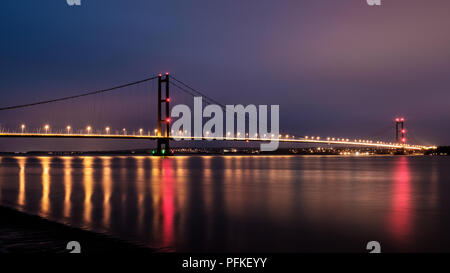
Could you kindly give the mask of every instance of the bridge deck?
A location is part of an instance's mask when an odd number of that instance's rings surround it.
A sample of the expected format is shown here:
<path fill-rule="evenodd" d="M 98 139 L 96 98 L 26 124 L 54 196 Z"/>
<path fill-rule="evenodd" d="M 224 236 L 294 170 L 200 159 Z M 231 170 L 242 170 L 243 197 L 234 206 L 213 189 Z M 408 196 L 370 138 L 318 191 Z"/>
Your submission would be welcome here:
<path fill-rule="evenodd" d="M 430 146 L 412 145 L 407 144 L 405 145 L 379 142 L 375 143 L 372 142 L 356 141 L 320 140 L 307 138 L 278 138 L 280 139 L 272 138 L 260 138 L 238 137 L 190 137 L 182 136 L 180 137 L 169 137 L 170 140 L 181 140 L 185 141 L 198 140 L 209 140 L 207 141 L 215 140 L 230 141 L 253 142 L 261 142 L 278 141 L 282 143 L 308 143 L 332 145 L 332 144 L 343 145 L 369 147 L 390 148 L 414 150 L 419 150 L 435 148 Z M 112 139 L 136 139 L 149 140 L 166 139 L 166 137 L 150 135 L 132 135 L 100 134 L 73 134 L 65 133 L 67 134 L 45 133 L 0 133 L 0 137 L 9 138 L 89 138 Z"/>

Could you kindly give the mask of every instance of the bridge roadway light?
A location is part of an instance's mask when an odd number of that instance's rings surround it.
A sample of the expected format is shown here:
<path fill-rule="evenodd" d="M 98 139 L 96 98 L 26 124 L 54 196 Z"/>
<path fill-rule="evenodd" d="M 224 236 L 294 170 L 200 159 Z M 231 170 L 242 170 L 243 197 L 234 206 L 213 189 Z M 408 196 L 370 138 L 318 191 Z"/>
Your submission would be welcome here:
<path fill-rule="evenodd" d="M 50 127 L 47 123 L 44 127 L 46 134 L 48 133 Z"/>
<path fill-rule="evenodd" d="M 69 124 L 66 128 L 67 132 L 68 135 L 69 133 L 70 135 L 71 127 Z"/>
<path fill-rule="evenodd" d="M 140 135 L 142 136 L 143 129 L 141 127 L 139 130 Z"/>
<path fill-rule="evenodd" d="M 22 135 L 24 133 L 25 125 L 26 124 L 22 124 L 21 127 Z"/>
<path fill-rule="evenodd" d="M 126 134 L 126 128 L 123 128 L 122 130 L 124 134 L 125 136 Z"/>
<path fill-rule="evenodd" d="M 155 137 L 157 134 L 158 130 L 156 129 L 154 129 Z"/>
<path fill-rule="evenodd" d="M 110 131 L 110 127 L 108 126 L 105 128 L 106 134 L 109 134 Z"/>
<path fill-rule="evenodd" d="M 87 126 L 86 130 L 87 132 L 87 134 L 89 134 L 92 128 L 90 127 L 92 126 Z"/>

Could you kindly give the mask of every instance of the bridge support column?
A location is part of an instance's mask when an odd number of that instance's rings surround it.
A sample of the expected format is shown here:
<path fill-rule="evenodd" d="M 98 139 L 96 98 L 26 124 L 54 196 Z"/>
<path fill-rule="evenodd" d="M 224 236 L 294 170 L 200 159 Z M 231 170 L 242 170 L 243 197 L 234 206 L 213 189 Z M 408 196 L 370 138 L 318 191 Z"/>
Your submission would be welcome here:
<path fill-rule="evenodd" d="M 157 149 L 155 155 L 171 155 L 172 153 L 170 147 L 170 122 L 169 105 L 170 101 L 169 90 L 169 75 L 167 72 L 164 77 L 160 73 L 158 76 L 158 112 L 157 133 L 158 137 L 157 142 Z M 162 85 L 165 84 L 165 95 L 163 99 L 162 92 Z M 162 116 L 163 105 L 164 107 L 164 119 Z"/>
<path fill-rule="evenodd" d="M 396 144 L 406 144 L 406 136 L 405 138 L 406 131 L 404 127 L 404 123 L 405 119 L 403 118 L 396 118 Z"/>
<path fill-rule="evenodd" d="M 396 125 L 396 142 L 394 142 L 398 145 L 402 145 L 403 147 L 401 148 L 397 148 L 395 154 L 402 155 L 407 154 L 407 150 L 404 147 L 406 144 L 406 139 L 405 135 L 406 131 L 404 125 L 405 118 L 397 118 L 395 119 Z"/>

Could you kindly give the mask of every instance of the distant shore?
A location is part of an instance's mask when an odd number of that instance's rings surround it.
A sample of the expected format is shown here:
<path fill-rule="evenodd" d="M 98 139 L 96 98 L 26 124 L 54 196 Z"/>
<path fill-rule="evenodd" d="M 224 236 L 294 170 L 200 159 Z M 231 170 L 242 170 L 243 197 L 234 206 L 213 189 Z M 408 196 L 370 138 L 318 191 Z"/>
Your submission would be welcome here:
<path fill-rule="evenodd" d="M 367 147 L 355 148 L 343 147 L 327 148 L 319 147 L 309 147 L 307 148 L 289 148 L 291 149 L 281 148 L 272 152 L 262 152 L 258 149 L 246 148 L 176 148 L 172 149 L 175 156 L 178 155 L 350 155 L 354 154 L 359 155 L 399 155 L 406 154 L 421 155 L 425 154 L 430 155 L 446 155 L 450 154 L 450 147 L 439 147 L 435 150 L 430 150 L 423 152 L 404 151 L 396 149 L 379 149 Z M 123 155 L 127 156 L 140 155 L 144 155 L 149 156 L 154 155 L 154 150 L 150 149 L 138 149 L 134 150 L 123 150 L 101 151 L 38 151 L 16 152 L 0 152 L 0 156 L 106 156 Z"/>
<path fill-rule="evenodd" d="M 68 253 L 72 250 L 67 250 L 67 245 L 69 241 L 76 241 L 80 243 L 81 249 L 81 253 L 110 253 L 127 251 L 127 253 L 153 253 L 155 250 L 104 235 L 75 228 L 47 220 L 38 216 L 23 213 L 10 208 L 0 206 L 0 218 L 3 219 L 0 223 L 0 253 Z"/>

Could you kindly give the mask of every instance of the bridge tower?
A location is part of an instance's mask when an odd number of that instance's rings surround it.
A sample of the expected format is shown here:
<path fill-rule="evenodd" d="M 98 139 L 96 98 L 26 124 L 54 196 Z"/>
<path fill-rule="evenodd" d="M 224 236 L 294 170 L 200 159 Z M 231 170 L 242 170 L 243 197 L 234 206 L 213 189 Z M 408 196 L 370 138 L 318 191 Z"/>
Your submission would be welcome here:
<path fill-rule="evenodd" d="M 395 119 L 396 125 L 396 144 L 406 144 L 406 136 L 405 138 L 406 131 L 404 125 L 405 118 L 397 118 Z"/>
<path fill-rule="evenodd" d="M 158 137 L 157 142 L 157 146 L 156 155 L 170 155 L 171 153 L 169 140 L 170 138 L 170 125 L 171 119 L 170 121 L 169 106 L 170 101 L 169 90 L 169 75 L 167 72 L 164 76 L 160 74 L 158 76 L 158 112 L 157 133 Z M 162 87 L 163 83 L 165 86 L 165 95 L 163 99 L 162 92 Z M 162 116 L 162 111 L 164 107 L 164 119 Z"/>

